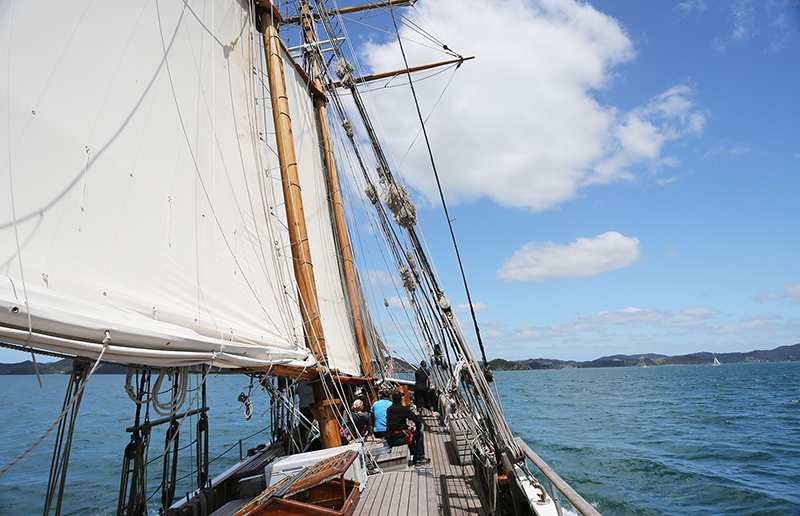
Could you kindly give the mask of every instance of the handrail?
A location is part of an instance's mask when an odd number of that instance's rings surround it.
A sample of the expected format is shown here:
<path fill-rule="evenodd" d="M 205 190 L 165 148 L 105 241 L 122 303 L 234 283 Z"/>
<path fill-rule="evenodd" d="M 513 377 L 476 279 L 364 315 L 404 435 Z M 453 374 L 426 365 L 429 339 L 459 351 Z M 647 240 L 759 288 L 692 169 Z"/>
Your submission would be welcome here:
<path fill-rule="evenodd" d="M 520 437 L 516 437 L 515 441 L 525 455 L 544 475 L 551 483 L 573 506 L 577 510 L 584 516 L 601 516 L 601 514 L 590 504 L 584 499 L 548 465 L 534 452 L 527 445 Z"/>

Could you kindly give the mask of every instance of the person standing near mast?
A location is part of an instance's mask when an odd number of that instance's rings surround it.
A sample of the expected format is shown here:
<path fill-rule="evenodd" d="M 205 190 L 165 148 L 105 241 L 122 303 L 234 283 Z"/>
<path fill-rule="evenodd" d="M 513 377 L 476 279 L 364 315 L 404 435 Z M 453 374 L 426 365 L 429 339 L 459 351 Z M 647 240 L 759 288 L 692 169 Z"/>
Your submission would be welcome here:
<path fill-rule="evenodd" d="M 426 369 L 427 364 L 424 360 L 420 362 L 420 366 L 415 372 L 414 400 L 421 413 L 423 408 L 428 410 L 434 417 L 439 415 L 434 411 L 429 397 L 430 389 L 430 375 Z"/>

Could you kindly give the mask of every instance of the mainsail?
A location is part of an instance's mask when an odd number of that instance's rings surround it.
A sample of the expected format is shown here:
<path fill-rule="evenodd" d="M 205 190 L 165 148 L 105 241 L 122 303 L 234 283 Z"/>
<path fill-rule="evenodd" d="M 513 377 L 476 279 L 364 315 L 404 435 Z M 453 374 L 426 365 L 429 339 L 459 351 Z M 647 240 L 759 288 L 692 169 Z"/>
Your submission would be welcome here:
<path fill-rule="evenodd" d="M 162 2 L 108 3 L 75 0 L 59 3 L 47 16 L 59 21 L 47 24 L 37 3 L 15 3 L 3 29 L 12 36 L 1 43 L 0 65 L 9 75 L 0 87 L 0 102 L 7 111 L 8 123 L 1 126 L 0 182 L 0 341 L 96 359 L 107 331 L 111 338 L 104 359 L 147 365 L 172 366 L 208 363 L 225 367 L 313 366 L 314 360 L 304 342 L 280 187 L 274 132 L 259 105 L 268 102 L 269 90 L 263 78 L 263 52 L 256 44 L 253 6 L 236 2 L 186 3 Z M 311 103 L 302 79 L 292 66 L 285 66 L 287 83 L 293 89 L 292 110 L 304 179 L 304 199 L 316 230 L 309 238 L 319 278 L 322 318 L 329 341 L 330 366 L 344 373 L 360 374 L 351 329 L 342 325 L 347 312 L 325 199 L 322 169 Z M 13 36 L 38 34 L 35 40 Z"/>

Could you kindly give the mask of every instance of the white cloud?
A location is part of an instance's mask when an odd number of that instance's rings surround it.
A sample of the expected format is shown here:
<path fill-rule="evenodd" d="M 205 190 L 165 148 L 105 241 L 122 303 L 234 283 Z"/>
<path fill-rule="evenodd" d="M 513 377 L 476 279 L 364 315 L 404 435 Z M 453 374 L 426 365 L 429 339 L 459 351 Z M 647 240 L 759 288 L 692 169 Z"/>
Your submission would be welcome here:
<path fill-rule="evenodd" d="M 469 304 L 464 303 L 458 305 L 453 308 L 454 313 L 459 314 L 466 313 L 470 313 Z M 479 312 L 487 312 L 488 308 L 485 304 L 481 302 L 477 302 L 472 304 L 473 309 L 476 313 Z"/>
<path fill-rule="evenodd" d="M 636 178 L 632 167 L 639 165 L 668 166 L 676 161 L 663 155 L 666 142 L 699 133 L 707 116 L 690 101 L 693 91 L 689 86 L 677 86 L 655 96 L 646 106 L 627 112 L 597 102 L 593 92 L 610 87 L 617 66 L 631 61 L 635 55 L 633 45 L 619 22 L 585 3 L 572 0 L 439 0 L 417 4 L 416 8 L 450 48 L 477 58 L 462 65 L 446 94 L 438 100 L 449 74 L 415 83 L 424 116 L 428 116 L 434 101 L 439 103 L 427 123 L 445 193 L 450 203 L 469 202 L 485 196 L 501 205 L 532 210 L 548 209 L 575 197 L 583 187 Z M 394 143 L 393 155 L 402 157 L 419 133 L 417 116 L 396 99 L 402 90 L 392 89 L 397 94 L 375 93 L 371 99 L 380 113 L 387 113 L 400 122 L 381 128 Z M 432 203 L 438 203 L 438 191 L 433 180 L 424 146 L 419 139 L 400 169 L 405 182 Z M 394 41 L 385 44 L 371 43 L 363 48 L 364 60 L 374 72 L 402 68 Z M 428 45 L 404 44 L 410 66 L 445 59 Z M 416 34 L 404 29 L 405 38 L 420 40 Z"/>
<path fill-rule="evenodd" d="M 704 0 L 688 0 L 681 3 L 676 7 L 684 11 L 691 11 L 695 10 L 699 12 L 703 12 L 706 9 Z"/>
<path fill-rule="evenodd" d="M 631 265 L 641 258 L 639 239 L 632 237 L 626 237 L 617 232 L 610 231 L 592 238 L 580 238 L 568 245 L 556 244 L 552 242 L 533 242 L 525 245 L 508 258 L 498 272 L 498 279 L 505 282 L 514 280 L 542 282 L 559 278 L 575 278 L 595 275 Z"/>
<path fill-rule="evenodd" d="M 752 41 L 760 40 L 764 42 L 764 52 L 771 54 L 780 52 L 797 34 L 797 26 L 792 21 L 797 15 L 797 0 L 770 0 L 762 3 L 752 0 L 717 0 L 718 8 L 706 10 L 705 0 L 688 0 L 676 6 L 686 14 L 695 11 L 698 17 L 704 15 L 720 18 L 714 25 L 722 28 L 727 33 L 723 36 L 713 36 L 711 44 L 712 49 L 721 53 L 726 51 L 731 45 L 739 45 Z"/>
<path fill-rule="evenodd" d="M 768 300 L 791 299 L 791 304 L 800 304 L 800 284 L 784 284 L 781 292 L 765 292 L 754 298 L 755 301 L 760 302 Z"/>
<path fill-rule="evenodd" d="M 371 269 L 366 271 L 369 282 L 375 285 L 381 285 L 383 286 L 392 285 L 395 283 L 394 279 L 390 274 L 385 271 L 378 269 Z"/>
<path fill-rule="evenodd" d="M 602 311 L 597 314 L 573 317 L 568 323 L 557 325 L 507 328 L 503 325 L 489 324 L 491 330 L 484 335 L 484 342 L 493 349 L 508 349 L 510 341 L 520 357 L 531 356 L 531 348 L 525 344 L 536 345 L 536 355 L 548 358 L 563 358 L 565 349 L 580 350 L 579 360 L 595 358 L 603 353 L 603 349 L 617 348 L 616 353 L 641 353 L 648 352 L 674 354 L 689 353 L 722 348 L 727 351 L 734 349 L 762 349 L 796 342 L 796 337 L 800 329 L 800 317 L 785 318 L 779 315 L 764 313 L 758 315 L 741 317 L 738 321 L 726 321 L 721 324 L 711 324 L 711 319 L 729 317 L 716 309 L 704 307 L 683 309 L 676 313 L 664 310 L 629 307 L 621 310 Z M 594 357 L 584 355 L 590 349 L 600 353 Z"/>
<path fill-rule="evenodd" d="M 392 296 L 394 297 L 389 297 L 386 301 L 389 307 L 396 310 L 411 310 L 411 305 L 409 299 L 406 297 Z"/>
<path fill-rule="evenodd" d="M 644 324 L 657 325 L 669 317 L 669 313 L 664 311 L 648 309 L 642 309 L 631 307 L 625 309 L 614 311 L 604 311 L 600 312 L 595 316 L 589 316 L 586 319 L 599 324 L 605 324 L 638 325 Z"/>

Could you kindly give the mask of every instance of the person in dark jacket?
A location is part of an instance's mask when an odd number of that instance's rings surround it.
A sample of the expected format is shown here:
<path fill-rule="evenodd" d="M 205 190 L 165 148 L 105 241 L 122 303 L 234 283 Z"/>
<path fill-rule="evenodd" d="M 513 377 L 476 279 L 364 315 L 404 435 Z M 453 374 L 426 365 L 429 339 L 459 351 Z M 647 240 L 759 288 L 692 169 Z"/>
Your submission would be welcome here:
<path fill-rule="evenodd" d="M 358 439 L 358 437 L 370 438 L 375 441 L 380 441 L 373 433 L 373 427 L 371 423 L 371 419 L 369 414 L 364 413 L 364 405 L 362 400 L 358 398 L 354 400 L 352 407 L 352 418 L 348 423 L 349 435 L 347 437 L 349 441 L 352 440 Z"/>
<path fill-rule="evenodd" d="M 414 395 L 415 403 L 420 412 L 424 409 L 428 409 L 431 415 L 438 416 L 438 414 L 434 412 L 430 399 L 430 375 L 426 369 L 427 365 L 424 360 L 420 362 L 420 366 L 415 372 L 415 378 Z"/>
<path fill-rule="evenodd" d="M 425 457 L 424 446 L 424 436 L 422 430 L 422 418 L 407 407 L 402 405 L 403 394 L 397 390 L 392 393 L 392 404 L 387 410 L 387 441 L 390 446 L 399 446 L 407 444 L 411 453 L 414 458 L 414 465 L 419 466 L 425 465 L 431 463 L 430 459 Z M 416 426 L 413 430 L 408 428 L 407 420 L 412 420 Z"/>

